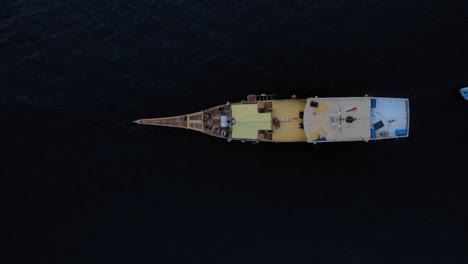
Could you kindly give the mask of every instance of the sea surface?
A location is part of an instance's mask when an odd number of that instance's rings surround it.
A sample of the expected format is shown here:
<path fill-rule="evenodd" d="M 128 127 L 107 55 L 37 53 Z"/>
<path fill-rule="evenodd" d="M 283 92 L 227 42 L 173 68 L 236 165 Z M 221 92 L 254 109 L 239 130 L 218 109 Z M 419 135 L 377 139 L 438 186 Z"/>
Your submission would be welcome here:
<path fill-rule="evenodd" d="M 467 263 L 468 178 L 467 155 L 468 105 L 456 91 L 468 85 L 468 1 L 397 0 L 363 1 L 326 0 L 321 1 L 233 0 L 208 1 L 166 0 L 63 1 L 3 0 L 0 4 L 0 99 L 1 197 L 7 255 L 15 263 L 253 263 Z M 409 98 L 411 111 L 410 137 L 403 139 L 364 143 L 296 144 L 251 144 L 226 141 L 189 131 L 159 127 L 138 126 L 131 121 L 140 118 L 185 114 L 223 103 L 243 100 L 250 93 L 274 94 L 279 98 L 324 96 L 373 96 Z"/>

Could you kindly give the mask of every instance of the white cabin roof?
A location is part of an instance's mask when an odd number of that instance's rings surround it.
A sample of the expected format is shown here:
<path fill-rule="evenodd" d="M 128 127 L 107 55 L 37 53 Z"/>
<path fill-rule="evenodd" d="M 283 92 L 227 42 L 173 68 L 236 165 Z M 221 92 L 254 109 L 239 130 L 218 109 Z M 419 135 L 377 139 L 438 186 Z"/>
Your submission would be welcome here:
<path fill-rule="evenodd" d="M 349 97 L 335 98 L 308 98 L 304 111 L 304 129 L 308 142 L 322 142 L 345 141 L 374 140 L 388 138 L 407 137 L 409 133 L 409 106 L 408 99 L 398 98 Z"/>
<path fill-rule="evenodd" d="M 365 140 L 370 138 L 371 120 L 371 99 L 368 97 L 345 97 L 341 98 L 308 98 L 304 111 L 304 128 L 308 142 L 329 141 L 348 141 Z"/>

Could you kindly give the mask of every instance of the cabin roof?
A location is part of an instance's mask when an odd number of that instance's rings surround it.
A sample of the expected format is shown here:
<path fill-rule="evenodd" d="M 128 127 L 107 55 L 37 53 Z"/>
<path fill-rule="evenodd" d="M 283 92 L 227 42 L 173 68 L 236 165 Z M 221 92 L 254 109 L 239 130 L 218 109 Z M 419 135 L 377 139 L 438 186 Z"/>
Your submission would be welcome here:
<path fill-rule="evenodd" d="M 345 141 L 364 140 L 370 138 L 371 108 L 371 100 L 367 97 L 363 97 L 357 98 L 350 97 L 346 98 L 308 98 L 304 111 L 304 128 L 308 142 L 325 141 Z M 346 121 L 348 117 L 349 121 Z"/>
<path fill-rule="evenodd" d="M 231 107 L 232 112 L 232 116 L 235 120 L 235 124 L 232 126 L 232 139 L 244 139 L 253 140 L 258 139 L 258 130 L 272 130 L 272 117 L 270 112 L 266 113 L 259 113 L 257 104 L 232 104 Z"/>

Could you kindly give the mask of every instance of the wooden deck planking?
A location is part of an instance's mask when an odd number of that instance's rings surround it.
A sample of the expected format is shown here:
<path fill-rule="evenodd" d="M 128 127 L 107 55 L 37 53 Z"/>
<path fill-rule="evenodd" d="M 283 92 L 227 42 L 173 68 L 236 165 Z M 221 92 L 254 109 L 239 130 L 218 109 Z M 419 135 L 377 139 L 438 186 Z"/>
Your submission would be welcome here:
<path fill-rule="evenodd" d="M 307 141 L 307 138 L 304 129 L 300 128 L 300 123 L 302 123 L 302 120 L 299 115 L 301 111 L 303 112 L 306 104 L 306 100 L 273 100 L 272 103 L 272 117 L 277 119 L 281 122 L 279 128 L 273 128 L 273 134 L 272 141 L 285 142 L 303 142 Z"/>

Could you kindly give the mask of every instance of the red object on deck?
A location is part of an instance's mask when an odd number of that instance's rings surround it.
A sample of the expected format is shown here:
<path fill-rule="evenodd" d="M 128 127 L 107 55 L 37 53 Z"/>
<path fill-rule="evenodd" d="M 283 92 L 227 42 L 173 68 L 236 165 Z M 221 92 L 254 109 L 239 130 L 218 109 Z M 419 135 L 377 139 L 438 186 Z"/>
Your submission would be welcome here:
<path fill-rule="evenodd" d="M 346 110 L 346 112 L 350 112 L 358 110 L 357 109 L 357 107 L 353 107 L 350 109 Z"/>
<path fill-rule="evenodd" d="M 294 93 L 291 97 L 293 99 L 297 99 L 297 97 Z"/>

